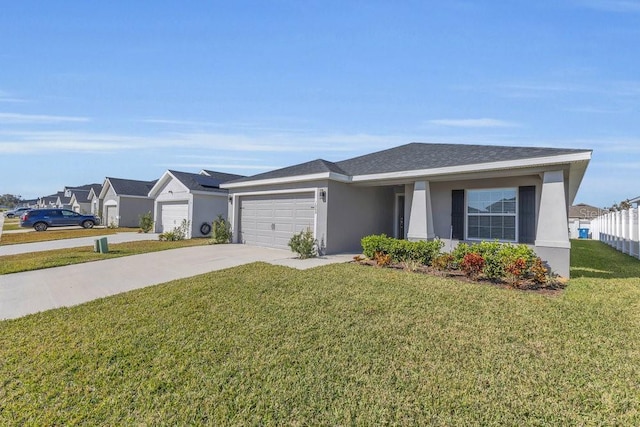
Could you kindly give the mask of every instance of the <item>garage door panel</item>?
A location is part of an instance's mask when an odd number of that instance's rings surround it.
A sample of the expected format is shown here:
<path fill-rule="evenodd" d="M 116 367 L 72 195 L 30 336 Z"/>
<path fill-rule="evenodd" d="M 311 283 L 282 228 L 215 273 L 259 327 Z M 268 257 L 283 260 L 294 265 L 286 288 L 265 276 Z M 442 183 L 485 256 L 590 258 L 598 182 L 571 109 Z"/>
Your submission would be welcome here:
<path fill-rule="evenodd" d="M 279 195 L 249 196 L 240 198 L 240 224 L 239 228 L 241 241 L 245 243 L 271 247 L 288 248 L 288 242 L 294 234 L 308 228 L 313 229 L 315 217 L 315 195 L 311 192 Z"/>
<path fill-rule="evenodd" d="M 161 231 L 165 232 L 171 231 L 180 226 L 184 220 L 188 220 L 188 203 L 163 203 L 160 205 Z"/>

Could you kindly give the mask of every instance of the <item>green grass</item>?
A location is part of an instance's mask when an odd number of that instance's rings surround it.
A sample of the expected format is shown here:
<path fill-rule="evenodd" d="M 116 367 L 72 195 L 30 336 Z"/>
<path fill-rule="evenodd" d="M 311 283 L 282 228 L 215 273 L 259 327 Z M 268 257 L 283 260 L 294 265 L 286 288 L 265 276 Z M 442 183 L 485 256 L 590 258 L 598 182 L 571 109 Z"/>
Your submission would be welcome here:
<path fill-rule="evenodd" d="M 5 218 L 4 221 L 2 229 L 4 231 L 9 231 L 22 229 L 21 228 L 19 224 L 19 219 L 13 219 Z"/>
<path fill-rule="evenodd" d="M 208 243 L 208 239 L 192 239 L 172 242 L 154 240 L 130 242 L 115 244 L 109 244 L 109 253 L 103 254 L 94 252 L 94 247 L 82 247 L 27 253 L 15 255 L 0 256 L 0 275 L 68 265 L 133 255 L 183 247 L 203 245 Z"/>
<path fill-rule="evenodd" d="M 587 240 L 572 240 L 571 261 L 571 277 L 586 277 L 606 279 L 623 278 L 636 278 L 640 277 L 640 260 L 630 256 L 622 254 L 618 251 L 607 245 L 597 241 Z"/>
<path fill-rule="evenodd" d="M 346 264 L 301 271 L 257 263 L 143 289 L 77 306 L 0 322 L 0 424 L 7 425 L 429 425 L 640 425 L 640 278 L 574 278 L 562 295 L 550 296 L 454 281 L 395 270 Z M 574 262 L 595 265 L 610 255 L 599 245 L 588 246 L 590 258 L 574 257 Z M 613 261 L 626 264 L 619 253 Z"/>
<path fill-rule="evenodd" d="M 47 241 L 75 238 L 99 236 L 114 234 L 122 232 L 136 232 L 140 229 L 134 228 L 118 228 L 114 229 L 106 228 L 99 228 L 87 229 L 79 228 L 75 229 L 57 230 L 53 227 L 44 232 L 30 232 L 20 233 L 2 234 L 0 241 L 0 245 L 6 245 Z"/>

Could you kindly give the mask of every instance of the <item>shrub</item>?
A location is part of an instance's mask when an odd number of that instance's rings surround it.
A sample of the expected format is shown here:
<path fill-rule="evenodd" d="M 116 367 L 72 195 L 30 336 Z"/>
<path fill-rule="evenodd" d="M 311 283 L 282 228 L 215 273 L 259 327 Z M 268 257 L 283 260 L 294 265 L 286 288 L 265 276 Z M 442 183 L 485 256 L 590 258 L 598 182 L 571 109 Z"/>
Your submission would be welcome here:
<path fill-rule="evenodd" d="M 317 256 L 317 242 L 313 235 L 312 231 L 309 229 L 301 232 L 293 235 L 288 244 L 292 251 L 298 254 L 300 259 L 305 259 Z"/>
<path fill-rule="evenodd" d="M 465 255 L 460 265 L 460 267 L 467 276 L 475 280 L 483 270 L 485 263 L 484 258 L 480 255 L 476 253 L 470 252 Z"/>
<path fill-rule="evenodd" d="M 443 246 L 443 242 L 439 240 L 427 241 L 411 241 L 392 238 L 382 235 L 372 235 L 362 238 L 361 242 L 364 255 L 372 259 L 374 258 L 376 253 L 386 254 L 390 256 L 390 262 L 399 263 L 404 263 L 409 261 L 416 262 L 425 265 L 430 265 L 432 261 L 440 252 Z"/>
<path fill-rule="evenodd" d="M 537 257 L 534 261 L 532 267 L 530 268 L 530 272 L 532 279 L 536 284 L 541 285 L 546 285 L 549 280 L 549 273 L 548 269 L 544 264 L 541 258 Z"/>
<path fill-rule="evenodd" d="M 391 264 L 391 256 L 385 253 L 381 252 L 375 252 L 374 257 L 373 257 L 377 265 L 381 267 L 385 267 Z"/>
<path fill-rule="evenodd" d="M 363 249 L 363 253 L 367 258 L 374 259 L 375 253 L 378 252 L 382 252 L 387 253 L 386 249 L 390 238 L 383 234 L 380 235 L 372 235 L 366 236 L 361 239 L 361 244 Z"/>
<path fill-rule="evenodd" d="M 139 226 L 142 232 L 144 233 L 148 233 L 152 230 L 153 226 L 153 216 L 151 211 L 139 216 Z"/>
<path fill-rule="evenodd" d="M 453 254 L 449 253 L 445 253 L 440 255 L 433 259 L 432 266 L 436 269 L 442 271 L 447 271 L 454 270 L 456 267 L 455 258 Z"/>
<path fill-rule="evenodd" d="M 187 237 L 190 224 L 191 223 L 184 218 L 180 226 L 176 227 L 172 230 L 167 232 L 161 233 L 159 236 L 159 240 L 164 241 L 176 241 L 183 240 Z"/>
<path fill-rule="evenodd" d="M 526 277 L 528 271 L 527 264 L 526 260 L 522 258 L 518 258 L 508 263 L 505 267 L 505 269 L 507 280 L 514 286 L 518 286 L 522 279 Z"/>
<path fill-rule="evenodd" d="M 230 243 L 232 235 L 230 223 L 221 216 L 223 215 L 218 215 L 217 219 L 212 222 L 212 233 L 211 242 L 215 244 Z"/>

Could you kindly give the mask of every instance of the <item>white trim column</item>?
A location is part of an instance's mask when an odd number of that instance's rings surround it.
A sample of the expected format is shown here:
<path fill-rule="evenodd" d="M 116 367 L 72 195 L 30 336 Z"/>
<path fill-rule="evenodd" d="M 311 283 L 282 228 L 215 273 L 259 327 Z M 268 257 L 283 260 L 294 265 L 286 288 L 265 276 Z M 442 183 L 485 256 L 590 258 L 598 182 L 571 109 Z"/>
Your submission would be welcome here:
<path fill-rule="evenodd" d="M 430 186 L 428 181 L 416 181 L 414 184 L 413 195 L 411 205 L 411 210 L 407 230 L 407 240 L 427 240 L 435 238 L 432 209 L 430 190 Z"/>
<path fill-rule="evenodd" d="M 538 217 L 537 231 L 535 243 L 535 249 L 539 256 L 550 264 L 552 270 L 565 277 L 569 277 L 570 267 L 570 246 L 567 212 L 567 204 L 565 188 L 564 172 L 560 170 L 544 172 Z"/>

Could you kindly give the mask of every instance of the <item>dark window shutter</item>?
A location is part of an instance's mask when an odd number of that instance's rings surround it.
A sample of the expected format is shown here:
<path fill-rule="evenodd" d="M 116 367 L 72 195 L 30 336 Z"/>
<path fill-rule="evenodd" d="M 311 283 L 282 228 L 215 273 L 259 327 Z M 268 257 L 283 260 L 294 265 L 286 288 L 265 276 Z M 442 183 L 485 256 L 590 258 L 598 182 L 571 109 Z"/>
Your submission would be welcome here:
<path fill-rule="evenodd" d="M 518 242 L 521 243 L 533 244 L 535 240 L 536 217 L 535 206 L 535 194 L 536 186 L 523 186 L 519 187 L 518 218 L 519 237 Z"/>
<path fill-rule="evenodd" d="M 465 217 L 465 190 L 452 190 L 452 208 L 451 213 L 452 235 L 453 239 L 464 240 L 465 230 L 464 231 Z"/>

